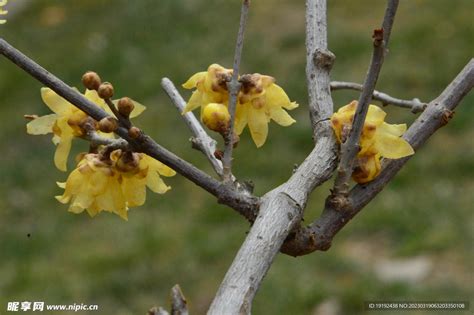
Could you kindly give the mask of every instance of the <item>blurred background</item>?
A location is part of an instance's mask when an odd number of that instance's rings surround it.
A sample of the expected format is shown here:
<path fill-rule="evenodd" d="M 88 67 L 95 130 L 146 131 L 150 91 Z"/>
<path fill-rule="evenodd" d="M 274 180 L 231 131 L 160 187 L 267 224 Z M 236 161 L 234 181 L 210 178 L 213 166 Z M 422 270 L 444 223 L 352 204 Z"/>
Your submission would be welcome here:
<path fill-rule="evenodd" d="M 204 314 L 249 228 L 244 219 L 180 176 L 166 180 L 174 188 L 164 196 L 149 193 L 145 206 L 131 210 L 128 223 L 113 214 L 103 213 L 92 220 L 87 214 L 73 215 L 53 198 L 63 192 L 54 184 L 67 178 L 53 166 L 54 147 L 49 136 L 26 135 L 23 114 L 45 114 L 49 112 L 40 99 L 40 84 L 4 59 L 0 57 L 0 112 L 2 118 L 0 138 L 0 313 L 5 313 L 7 301 L 44 301 L 49 304 L 98 303 L 101 314 L 142 314 L 155 305 L 168 305 L 169 288 L 179 282 L 188 300 L 192 314 Z M 410 161 L 385 190 L 336 237 L 330 250 L 298 258 L 279 255 L 257 295 L 253 308 L 254 314 L 362 314 L 364 300 L 473 300 L 474 156 L 474 96 L 472 92 L 464 100 L 450 123 L 436 134 Z M 211 174 L 211 168 L 201 154 L 191 148 L 188 140 L 190 133 L 160 87 L 161 78 L 166 76 L 179 85 L 193 73 L 204 70 L 213 62 L 231 68 L 241 1 L 215 0 L 102 0 L 36 1 L 12 0 L 8 5 L 8 23 L 0 26 L 0 35 L 69 84 L 81 88 L 80 78 L 87 69 L 97 71 L 104 80 L 113 82 L 117 96 L 130 96 L 149 107 L 135 122 L 164 146 Z M 287 129 L 272 123 L 267 143 L 260 149 L 256 149 L 247 130 L 235 154 L 235 172 L 239 179 L 253 179 L 258 196 L 284 181 L 312 149 L 306 97 L 304 32 L 304 1 L 263 0 L 252 3 L 242 62 L 242 73 L 257 72 L 272 75 L 301 106 L 290 113 L 299 122 Z M 474 55 L 474 1 L 407 0 L 401 2 L 385 64 L 377 88 L 396 97 L 429 101 L 435 98 Z M 337 57 L 331 79 L 362 82 L 370 59 L 372 29 L 379 26 L 383 17 L 385 1 L 329 1 L 329 46 Z M 328 182 L 314 193 L 305 215 L 306 223 L 318 216 L 331 186 Z M 409 123 L 417 117 L 405 109 L 386 107 L 389 123 Z M 337 108 L 357 98 L 358 93 L 337 91 L 333 95 Z M 74 147 L 76 153 L 86 150 L 87 144 L 76 139 Z M 181 89 L 185 99 L 191 94 Z"/>

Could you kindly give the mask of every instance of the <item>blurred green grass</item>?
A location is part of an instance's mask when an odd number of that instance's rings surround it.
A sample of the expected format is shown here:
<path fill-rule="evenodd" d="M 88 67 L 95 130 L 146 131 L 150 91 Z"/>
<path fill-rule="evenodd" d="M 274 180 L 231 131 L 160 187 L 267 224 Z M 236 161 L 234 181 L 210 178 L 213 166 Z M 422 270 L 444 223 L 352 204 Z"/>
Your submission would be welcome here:
<path fill-rule="evenodd" d="M 54 150 L 49 137 L 33 137 L 25 134 L 23 113 L 48 113 L 39 96 L 40 85 L 1 57 L 0 62 L 1 135 L 0 176 L 0 310 L 6 310 L 6 301 L 43 300 L 49 303 L 78 303 L 99 304 L 102 314 L 141 314 L 155 304 L 166 304 L 169 289 L 178 282 L 188 297 L 192 314 L 204 313 L 249 227 L 238 215 L 216 203 L 213 198 L 179 176 L 168 180 L 173 188 L 166 196 L 149 195 L 146 206 L 132 210 L 128 223 L 112 215 L 103 214 L 94 219 L 70 213 L 52 197 L 61 192 L 54 183 L 67 177 L 54 168 L 52 158 Z M 429 141 L 380 195 L 337 236 L 330 251 L 297 258 L 279 255 L 257 296 L 253 310 L 255 314 L 311 314 L 318 304 L 334 296 L 339 301 L 343 314 L 363 314 L 362 302 L 369 299 L 472 300 L 474 291 L 472 282 L 474 161 L 473 92 L 457 110 L 455 118 Z M 131 96 L 148 106 L 147 114 L 137 119 L 137 123 L 160 143 L 210 173 L 208 163 L 186 142 L 190 135 L 177 113 L 160 88 L 160 79 L 168 75 L 177 85 L 215 61 L 230 68 L 238 22 L 239 1 L 210 0 L 114 1 L 79 0 L 63 1 L 44 0 L 31 2 L 0 28 L 0 35 L 71 85 L 79 86 L 82 73 L 92 68 L 114 84 L 117 94 Z M 265 0 L 253 2 L 243 55 L 242 72 L 258 72 L 272 75 L 301 106 L 291 113 L 299 123 L 287 129 L 271 124 L 269 141 L 258 151 L 245 133 L 236 153 L 235 171 L 239 178 L 253 180 L 260 195 L 287 179 L 295 163 L 300 163 L 312 147 L 306 103 L 304 32 L 304 1 Z M 448 2 L 441 0 L 401 1 L 391 41 L 391 47 L 377 88 L 398 97 L 430 100 L 437 96 L 474 54 L 472 14 L 474 3 L 470 0 Z M 329 44 L 337 58 L 332 74 L 332 79 L 362 82 L 370 56 L 370 32 L 381 22 L 385 1 L 329 2 Z M 372 267 L 379 259 L 426 256 L 435 264 L 428 278 L 416 284 L 402 282 L 386 283 L 377 278 Z M 307 223 L 319 214 L 330 185 L 325 185 L 315 192 L 306 214 Z M 411 122 L 415 117 L 407 111 L 387 106 L 390 122 Z M 358 96 L 355 92 L 335 92 L 335 104 L 340 107 Z M 83 150 L 86 144 L 76 141 L 76 152 Z M 372 256 L 370 264 L 357 259 L 368 255 Z"/>

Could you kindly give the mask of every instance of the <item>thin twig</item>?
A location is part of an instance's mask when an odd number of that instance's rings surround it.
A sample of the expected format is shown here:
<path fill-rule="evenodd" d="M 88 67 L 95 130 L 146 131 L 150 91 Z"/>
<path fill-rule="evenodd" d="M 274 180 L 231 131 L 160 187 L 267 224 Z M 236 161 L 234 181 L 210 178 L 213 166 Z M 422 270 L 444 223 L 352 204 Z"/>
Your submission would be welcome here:
<path fill-rule="evenodd" d="M 373 51 L 371 62 L 369 68 L 359 100 L 348 139 L 341 144 L 341 152 L 340 161 L 331 197 L 335 201 L 345 203 L 346 201 L 344 197 L 349 193 L 349 183 L 353 168 L 354 160 L 359 149 L 359 141 L 369 106 L 369 103 L 372 97 L 379 74 L 383 64 L 386 49 L 394 19 L 398 6 L 399 0 L 388 0 L 388 3 L 383 22 L 383 28 L 374 30 Z"/>
<path fill-rule="evenodd" d="M 259 199 L 246 192 L 240 191 L 229 185 L 225 185 L 161 146 L 148 136 L 142 132 L 138 138 L 130 138 L 127 128 L 119 127 L 116 131 L 117 134 L 128 142 L 132 149 L 137 152 L 142 152 L 160 161 L 205 190 L 217 197 L 218 201 L 231 207 L 251 221 L 255 219 L 257 210 L 259 205 Z M 4 39 L 0 38 L 0 53 L 33 77 L 54 91 L 75 106 L 86 113 L 97 121 L 109 116 L 105 111 L 78 92 L 70 87 L 58 78 L 6 42 Z"/>
<path fill-rule="evenodd" d="M 222 177 L 223 173 L 223 169 L 222 162 L 216 158 L 214 154 L 216 150 L 217 141 L 209 136 L 193 113 L 191 111 L 181 115 L 191 131 L 193 135 L 192 141 L 194 146 L 204 154 L 211 164 L 218 175 Z M 163 78 L 161 82 L 162 87 L 178 110 L 180 114 L 182 113 L 186 105 L 186 103 L 176 88 L 172 81 L 167 78 Z"/>
<path fill-rule="evenodd" d="M 189 314 L 187 306 L 187 302 L 185 296 L 184 296 L 180 287 L 177 283 L 171 290 L 171 315 L 187 315 Z"/>
<path fill-rule="evenodd" d="M 338 211 L 341 209 L 334 209 L 332 204 L 327 204 L 321 216 L 308 227 L 302 227 L 290 236 L 282 247 L 282 252 L 294 256 L 306 255 L 316 250 L 326 250 L 330 248 L 332 240 L 339 231 L 373 199 L 379 194 L 411 157 L 411 156 L 400 159 L 385 161 L 383 168 L 379 176 L 369 183 L 356 185 L 350 192 L 348 196 L 349 204 L 345 211 Z M 430 137 L 440 128 L 447 124 L 452 117 L 455 109 L 464 97 L 474 86 L 474 59 L 472 59 L 438 97 L 429 103 L 426 109 L 409 128 L 403 137 L 416 150 L 423 146 Z"/>
<path fill-rule="evenodd" d="M 418 113 L 423 111 L 426 107 L 427 103 L 422 102 L 417 98 L 410 100 L 405 100 L 396 98 L 389 95 L 380 91 L 374 90 L 371 98 L 376 100 L 381 101 L 384 106 L 388 105 L 392 105 L 404 108 L 410 109 L 414 113 Z M 356 83 L 352 82 L 336 81 L 331 81 L 330 86 L 332 91 L 338 90 L 351 89 L 349 90 L 363 91 L 363 85 Z"/>
<path fill-rule="evenodd" d="M 115 105 L 110 98 L 108 98 L 104 99 L 105 102 L 108 106 L 112 112 L 118 120 L 121 126 L 129 130 L 132 125 L 128 117 L 125 117 L 119 113 Z"/>
<path fill-rule="evenodd" d="M 234 130 L 235 114 L 236 110 L 238 93 L 239 93 L 241 85 L 238 79 L 240 65 L 243 45 L 245 28 L 247 21 L 248 13 L 250 4 L 250 0 L 243 0 L 241 10 L 240 22 L 235 51 L 233 66 L 233 72 L 231 81 L 226 84 L 229 91 L 229 104 L 228 109 L 231 117 L 229 129 L 226 135 L 224 155 L 222 160 L 223 164 L 223 176 L 224 182 L 231 182 L 232 174 L 231 167 L 232 169 L 232 154 L 234 142 Z"/>

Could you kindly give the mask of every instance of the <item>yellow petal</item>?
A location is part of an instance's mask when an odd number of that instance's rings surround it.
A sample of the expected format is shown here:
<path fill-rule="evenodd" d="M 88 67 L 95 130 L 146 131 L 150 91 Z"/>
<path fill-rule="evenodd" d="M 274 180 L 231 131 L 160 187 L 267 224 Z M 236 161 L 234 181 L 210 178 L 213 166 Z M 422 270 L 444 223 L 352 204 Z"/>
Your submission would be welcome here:
<path fill-rule="evenodd" d="M 240 135 L 247 124 L 248 122 L 248 110 L 249 104 L 237 104 L 236 108 L 235 121 L 234 126 L 234 130 L 237 135 Z"/>
<path fill-rule="evenodd" d="M 42 99 L 47 106 L 55 113 L 61 115 L 66 113 L 70 110 L 73 105 L 70 104 L 70 103 L 60 96 L 55 92 L 49 88 L 41 88 L 41 95 Z"/>
<path fill-rule="evenodd" d="M 129 178 L 124 177 L 122 184 L 122 190 L 129 207 L 134 207 L 143 205 L 146 199 L 146 179 L 137 179 L 133 177 Z"/>
<path fill-rule="evenodd" d="M 384 121 L 386 114 L 381 108 L 375 105 L 369 105 L 368 113 L 367 114 L 366 118 L 366 122 L 369 122 L 378 125 L 382 124 L 383 120 Z"/>
<path fill-rule="evenodd" d="M 364 156 L 359 157 L 356 161 L 357 165 L 351 177 L 358 183 L 366 183 L 376 178 L 380 173 L 381 168 L 380 161 L 380 157 L 377 153 L 376 155 Z"/>
<path fill-rule="evenodd" d="M 82 193 L 78 195 L 77 195 L 72 204 L 70 208 L 70 211 L 77 213 L 79 213 L 75 211 L 82 209 L 80 212 L 87 208 L 91 205 L 94 200 L 93 196 L 90 195 L 86 193 Z"/>
<path fill-rule="evenodd" d="M 394 136 L 402 136 L 405 132 L 407 129 L 407 128 L 406 124 L 389 124 L 384 122 L 381 126 L 378 127 L 380 132 L 384 132 L 390 134 Z"/>
<path fill-rule="evenodd" d="M 56 182 L 57 186 L 63 189 L 67 188 L 66 187 L 66 182 Z"/>
<path fill-rule="evenodd" d="M 151 171 L 152 172 L 148 172 L 147 179 L 147 185 L 152 191 L 156 193 L 163 194 L 172 188 L 169 186 L 167 186 L 158 174 L 157 172 Z"/>
<path fill-rule="evenodd" d="M 251 134 L 253 140 L 257 147 L 261 147 L 265 143 L 268 133 L 268 128 L 267 117 L 265 113 L 264 109 L 256 109 L 252 107 L 249 107 L 248 120 L 249 127 Z"/>
<path fill-rule="evenodd" d="M 140 168 L 142 169 L 149 168 L 149 171 L 155 171 L 159 173 L 159 174 L 163 176 L 170 177 L 176 175 L 176 172 L 172 169 L 159 161 L 145 154 L 143 154 L 143 159 L 139 162 L 141 162 Z"/>
<path fill-rule="evenodd" d="M 52 133 L 53 129 L 52 131 L 53 126 L 57 119 L 57 114 L 49 114 L 51 115 L 47 115 L 39 117 L 31 121 L 26 125 L 28 134 L 37 135 L 42 135 L 50 133 Z"/>
<path fill-rule="evenodd" d="M 410 144 L 402 138 L 388 134 L 381 134 L 376 136 L 375 148 L 383 157 L 391 159 L 396 159 L 408 156 L 414 154 L 414 151 Z"/>
<path fill-rule="evenodd" d="M 197 108 L 202 105 L 203 105 L 202 100 L 202 93 L 199 91 L 194 91 L 191 96 L 184 110 L 183 109 L 183 114 L 193 110 Z"/>
<path fill-rule="evenodd" d="M 183 85 L 182 83 L 183 88 L 187 89 L 191 89 L 196 87 L 198 82 L 199 81 L 206 77 L 207 72 L 205 71 L 203 72 L 199 72 L 190 77 Z"/>
<path fill-rule="evenodd" d="M 277 123 L 282 126 L 289 126 L 294 123 L 296 122 L 285 110 L 281 108 L 276 108 L 278 109 L 271 110 L 270 113 L 270 117 Z"/>
<path fill-rule="evenodd" d="M 96 202 L 93 202 L 86 210 L 88 213 L 90 217 L 94 217 L 99 213 L 101 209 L 99 207 Z"/>
<path fill-rule="evenodd" d="M 60 203 L 65 204 L 69 203 L 71 198 L 70 196 L 61 195 L 61 196 L 59 195 L 54 197 L 56 198 L 55 199 L 59 201 Z"/>
<path fill-rule="evenodd" d="M 291 102 L 289 98 L 283 89 L 279 86 L 275 84 L 271 84 L 266 90 L 265 97 L 266 95 L 266 106 L 273 107 L 282 107 L 289 110 L 293 109 L 299 106 L 296 102 Z"/>
<path fill-rule="evenodd" d="M 109 115 L 113 115 L 113 114 L 109 107 L 102 98 L 100 98 L 96 90 L 90 90 L 86 89 L 84 96 L 89 100 L 97 105 L 107 112 Z"/>
<path fill-rule="evenodd" d="M 85 209 L 81 206 L 77 204 L 73 204 L 69 207 L 68 211 L 76 214 L 82 213 L 84 210 Z"/>
<path fill-rule="evenodd" d="M 59 142 L 55 152 L 54 159 L 55 166 L 60 170 L 62 171 L 66 171 L 67 169 L 67 161 L 69 153 L 71 148 L 71 144 L 73 137 L 68 137 L 64 136 L 66 137 L 61 137 L 60 142 Z"/>

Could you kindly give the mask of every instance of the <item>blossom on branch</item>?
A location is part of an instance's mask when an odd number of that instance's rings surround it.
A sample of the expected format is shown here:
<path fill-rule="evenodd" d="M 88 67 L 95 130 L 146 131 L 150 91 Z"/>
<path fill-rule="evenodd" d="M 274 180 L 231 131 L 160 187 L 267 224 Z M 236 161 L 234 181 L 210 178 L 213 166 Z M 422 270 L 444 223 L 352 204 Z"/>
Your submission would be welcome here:
<path fill-rule="evenodd" d="M 272 120 L 283 126 L 288 126 L 296 122 L 286 111 L 298 107 L 297 103 L 291 102 L 287 95 L 281 87 L 274 83 L 275 79 L 272 77 L 256 73 L 243 75 L 239 79 L 241 86 L 237 99 L 235 123 L 235 134 L 240 135 L 248 124 L 253 141 L 257 147 L 261 147 L 265 143 L 268 133 L 268 123 Z M 231 80 L 232 73 L 232 69 L 226 69 L 219 65 L 215 64 L 209 66 L 207 71 L 196 73 L 183 84 L 183 87 L 187 89 L 196 89 L 191 96 L 183 112 L 185 113 L 201 107 L 201 118 L 206 126 L 213 130 L 216 124 L 218 124 L 215 120 L 210 120 L 208 115 L 205 115 L 205 110 L 208 105 L 221 104 L 228 108 L 229 98 L 229 92 L 226 84 Z M 223 113 L 221 108 L 223 120 L 219 124 L 223 125 L 228 114 Z M 208 120 L 212 122 L 212 125 L 207 124 Z M 208 111 L 209 114 L 215 111 Z"/>
<path fill-rule="evenodd" d="M 414 151 L 408 142 L 401 137 L 406 130 L 406 124 L 389 124 L 384 121 L 386 114 L 381 108 L 375 105 L 369 105 L 368 111 L 359 142 L 360 147 L 352 176 L 355 181 L 359 183 L 365 183 L 370 181 L 379 175 L 381 169 L 380 158 L 397 159 L 405 157 L 414 154 Z M 331 118 L 332 126 L 338 143 L 344 143 L 349 135 L 358 102 L 353 100 L 351 103 L 340 108 Z"/>
<path fill-rule="evenodd" d="M 71 173 L 65 182 L 57 185 L 65 190 L 62 196 L 56 196 L 57 200 L 65 204 L 70 203 L 69 212 L 80 213 L 86 210 L 92 218 L 102 211 L 112 212 L 127 220 L 129 207 L 135 207 L 143 205 L 146 199 L 146 186 L 156 193 L 163 194 L 171 188 L 164 183 L 160 176 L 175 176 L 174 171 L 158 161 L 142 153 L 124 152 L 120 150 L 115 150 L 108 156 L 98 153 L 91 153 L 83 155 L 76 168 Z"/>
<path fill-rule="evenodd" d="M 49 88 L 41 88 L 41 94 L 43 101 L 54 113 L 36 118 L 31 121 L 27 124 L 27 133 L 34 135 L 41 135 L 53 133 L 53 143 L 57 146 L 54 158 L 54 162 L 57 168 L 62 171 L 67 171 L 67 162 L 73 138 L 85 136 L 86 132 L 83 127 L 83 124 L 89 116 L 85 113 L 54 92 Z M 86 98 L 112 115 L 112 112 L 103 99 L 99 97 L 97 91 L 93 90 L 86 90 L 84 94 Z M 131 118 L 135 117 L 145 110 L 145 107 L 137 102 L 133 101 L 135 107 L 133 111 L 130 115 Z M 110 138 L 114 135 L 110 133 L 103 133 L 102 136 Z"/>

